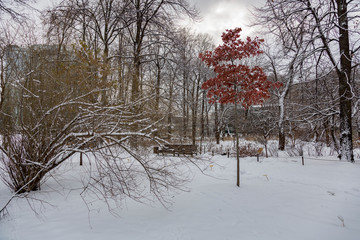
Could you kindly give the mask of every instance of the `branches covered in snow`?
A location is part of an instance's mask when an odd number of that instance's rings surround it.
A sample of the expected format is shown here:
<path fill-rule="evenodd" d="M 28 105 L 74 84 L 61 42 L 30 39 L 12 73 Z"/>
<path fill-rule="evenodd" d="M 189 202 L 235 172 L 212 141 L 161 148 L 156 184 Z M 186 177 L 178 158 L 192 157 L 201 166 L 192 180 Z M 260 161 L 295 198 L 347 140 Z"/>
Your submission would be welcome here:
<path fill-rule="evenodd" d="M 167 201 L 166 196 L 167 189 L 181 189 L 187 177 L 180 170 L 181 161 L 170 161 L 166 159 L 152 159 L 144 156 L 131 146 L 131 140 L 136 139 L 139 147 L 148 144 L 162 144 L 166 142 L 156 135 L 158 122 L 162 119 L 156 119 L 148 113 L 136 111 L 149 99 L 141 98 L 128 104 L 123 102 L 104 103 L 101 99 L 103 89 L 99 88 L 93 74 L 87 71 L 89 66 L 82 63 L 76 56 L 64 54 L 62 61 L 47 61 L 54 48 L 39 48 L 22 50 L 28 57 L 24 58 L 21 66 L 14 64 L 12 68 L 19 68 L 25 72 L 31 72 L 27 76 L 12 84 L 12 88 L 7 89 L 5 107 L 1 113 L 2 135 L 2 143 L 0 147 L 0 178 L 15 194 L 15 196 L 38 190 L 51 172 L 77 153 L 84 153 L 94 156 L 94 171 L 89 171 L 89 181 L 86 185 L 85 192 L 93 192 L 107 201 L 111 199 L 118 200 L 126 196 L 141 202 L 144 197 L 153 196 L 165 205 Z M 93 78 L 93 82 L 86 82 L 89 78 Z M 20 76 L 14 74 L 13 79 Z"/>

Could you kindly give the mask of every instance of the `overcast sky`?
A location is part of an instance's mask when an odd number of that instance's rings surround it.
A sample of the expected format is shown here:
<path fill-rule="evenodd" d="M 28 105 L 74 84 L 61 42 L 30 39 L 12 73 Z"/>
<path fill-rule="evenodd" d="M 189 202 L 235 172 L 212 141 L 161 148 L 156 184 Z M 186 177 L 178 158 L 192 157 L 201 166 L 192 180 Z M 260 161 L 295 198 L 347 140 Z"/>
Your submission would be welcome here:
<path fill-rule="evenodd" d="M 253 9 L 254 6 L 259 7 L 265 4 L 266 0 L 198 0 L 189 0 L 189 2 L 194 4 L 200 10 L 200 14 L 203 21 L 188 25 L 195 30 L 202 33 L 207 33 L 213 36 L 215 41 L 217 44 L 221 42 L 221 33 L 226 29 L 231 29 L 237 27 L 241 27 L 243 30 L 243 36 L 251 35 L 251 30 L 247 26 L 250 22 L 251 15 L 249 10 Z"/>
<path fill-rule="evenodd" d="M 251 35 L 251 30 L 247 26 L 250 22 L 251 15 L 249 11 L 255 6 L 259 7 L 265 4 L 266 0 L 197 0 L 188 0 L 190 4 L 194 4 L 200 11 L 200 13 L 202 20 L 199 22 L 185 24 L 189 27 L 193 28 L 195 32 L 203 33 L 207 33 L 211 35 L 214 39 L 218 45 L 221 41 L 221 33 L 225 31 L 225 29 L 231 29 L 237 27 L 241 27 L 243 30 L 242 36 L 246 36 Z M 51 6 L 53 2 L 57 2 L 60 0 L 38 0 L 36 5 L 42 8 L 45 6 Z"/>

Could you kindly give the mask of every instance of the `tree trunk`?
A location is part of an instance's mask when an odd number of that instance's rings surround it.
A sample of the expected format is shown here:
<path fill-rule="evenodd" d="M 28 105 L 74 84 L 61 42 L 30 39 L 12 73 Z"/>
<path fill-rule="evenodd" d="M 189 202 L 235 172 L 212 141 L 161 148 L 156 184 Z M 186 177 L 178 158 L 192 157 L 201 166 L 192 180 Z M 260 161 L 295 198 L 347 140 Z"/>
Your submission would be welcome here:
<path fill-rule="evenodd" d="M 168 140 L 171 140 L 172 130 L 172 113 L 173 97 L 173 80 L 171 80 L 169 92 L 169 97 L 168 114 L 167 118 L 168 120 Z"/>
<path fill-rule="evenodd" d="M 131 93 L 131 98 L 132 102 L 136 102 L 140 97 L 140 68 L 141 66 L 140 57 L 138 54 L 134 57 L 133 66 L 133 73 Z"/>
<path fill-rule="evenodd" d="M 119 95 L 118 97 L 121 102 L 125 103 L 126 101 L 124 95 L 125 97 L 124 91 L 125 93 L 125 84 L 123 64 L 123 35 L 121 34 L 119 34 L 119 45 L 118 49 L 119 53 L 118 62 L 118 89 Z"/>
<path fill-rule="evenodd" d="M 197 117 L 197 113 L 196 109 L 192 109 L 192 144 L 195 145 L 196 143 L 196 129 Z"/>
<path fill-rule="evenodd" d="M 339 29 L 339 48 L 341 56 L 340 57 L 340 63 L 341 67 L 338 72 L 339 82 L 340 110 L 340 140 L 341 156 L 341 160 L 354 162 L 353 148 L 352 135 L 352 100 L 353 98 L 351 90 L 351 80 L 350 82 L 352 57 L 350 53 L 349 28 L 348 24 L 347 7 L 347 0 L 337 0 L 337 5 Z"/>
<path fill-rule="evenodd" d="M 192 108 L 192 144 L 195 145 L 196 143 L 196 132 L 197 128 L 198 110 L 198 104 L 200 88 L 200 76 L 201 75 L 197 76 L 196 81 L 194 81 L 193 85 L 193 89 Z"/>
<path fill-rule="evenodd" d="M 133 61 L 133 67 L 131 97 L 132 102 L 136 102 L 140 97 L 140 79 L 141 57 L 141 48 L 143 39 L 142 30 L 142 25 L 143 21 L 141 11 L 140 0 L 137 0 L 135 8 L 136 8 L 136 31 L 135 40 L 133 43 L 134 58 Z"/>
<path fill-rule="evenodd" d="M 2 112 L 2 107 L 4 102 L 5 96 L 5 91 L 6 87 L 4 75 L 4 63 L 3 56 L 0 60 L 0 68 L 1 66 L 0 73 L 0 85 L 1 89 L 0 98 L 0 112 Z"/>
<path fill-rule="evenodd" d="M 182 119 L 182 141 L 183 141 L 187 138 L 188 134 L 187 131 L 188 133 L 189 114 L 189 108 L 188 103 L 189 99 L 188 88 L 189 87 L 188 80 L 188 76 L 186 67 L 184 65 L 183 72 L 183 79 L 182 105 L 182 110 L 183 114 Z M 183 57 L 183 61 L 186 62 L 185 57 L 184 55 Z"/>
<path fill-rule="evenodd" d="M 155 93 L 155 109 L 156 113 L 157 113 L 159 109 L 160 99 L 160 92 L 161 76 L 161 68 L 160 63 L 158 60 L 156 63 L 157 74 L 156 78 Z"/>
<path fill-rule="evenodd" d="M 206 113 L 205 117 L 206 123 L 206 136 L 209 137 L 210 137 L 210 133 L 209 120 L 209 106 L 207 103 L 205 106 L 206 108 L 205 113 Z"/>
<path fill-rule="evenodd" d="M 285 150 L 285 114 L 284 98 L 281 96 L 279 100 L 279 113 L 280 111 L 279 122 L 278 126 L 279 128 L 279 145 L 278 149 L 282 151 Z"/>
<path fill-rule="evenodd" d="M 201 136 L 201 143 L 203 142 L 205 134 L 205 118 L 204 114 L 205 108 L 205 91 L 203 91 L 202 93 L 202 97 L 201 114 L 200 120 L 201 122 L 201 128 L 200 132 Z"/>
<path fill-rule="evenodd" d="M 101 101 L 104 106 L 108 105 L 107 104 L 107 96 L 106 91 L 107 93 L 108 77 L 108 68 L 109 60 L 108 61 L 109 50 L 107 44 L 104 49 L 103 56 L 103 62 L 102 71 L 101 84 L 101 88 L 103 89 L 101 92 Z"/>

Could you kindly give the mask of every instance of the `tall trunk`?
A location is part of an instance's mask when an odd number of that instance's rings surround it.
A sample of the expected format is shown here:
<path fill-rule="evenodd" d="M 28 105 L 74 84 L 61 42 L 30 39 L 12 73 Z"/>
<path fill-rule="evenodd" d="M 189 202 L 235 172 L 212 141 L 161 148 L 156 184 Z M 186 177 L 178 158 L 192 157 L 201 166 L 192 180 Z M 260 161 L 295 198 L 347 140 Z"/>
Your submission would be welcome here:
<path fill-rule="evenodd" d="M 205 117 L 206 121 L 206 136 L 209 137 L 210 135 L 209 120 L 209 111 L 208 106 L 210 105 L 206 104 L 205 106 L 206 108 L 205 113 L 206 113 Z"/>
<path fill-rule="evenodd" d="M 81 31 L 82 39 L 83 43 L 87 42 L 86 41 L 86 36 L 87 26 L 86 13 L 85 6 L 83 6 L 83 8 L 81 12 L 82 18 L 82 31 L 81 29 L 82 33 Z"/>
<path fill-rule="evenodd" d="M 193 108 L 192 111 L 192 144 L 195 145 L 196 143 L 196 133 L 197 117 L 197 110 Z"/>
<path fill-rule="evenodd" d="M 335 115 L 334 113 L 330 119 L 330 133 L 334 146 L 335 150 L 339 153 L 340 147 L 337 140 L 335 134 L 336 136 L 335 130 L 336 132 L 335 127 L 336 129 L 335 124 Z"/>
<path fill-rule="evenodd" d="M 325 129 L 325 138 L 326 146 L 329 147 L 330 147 L 331 143 L 330 138 L 330 127 L 329 120 L 327 119 L 325 119 L 324 123 L 323 121 L 323 126 Z"/>
<path fill-rule="evenodd" d="M 193 85 L 193 97 L 192 120 L 192 144 L 195 145 L 196 141 L 196 133 L 198 114 L 198 106 L 200 87 L 200 75 L 198 75 L 196 80 Z"/>
<path fill-rule="evenodd" d="M 169 92 L 169 98 L 168 115 L 167 117 L 168 121 L 168 140 L 172 139 L 171 138 L 172 132 L 172 112 L 173 96 L 173 85 L 171 82 Z"/>
<path fill-rule="evenodd" d="M 280 96 L 279 97 L 279 121 L 278 125 L 279 137 L 279 150 L 284 150 L 285 148 L 286 141 L 285 126 L 285 110 L 286 112 L 285 105 L 285 101 L 290 91 L 294 78 L 295 74 L 294 65 L 297 58 L 293 56 L 293 58 L 289 65 L 289 70 L 288 75 L 289 75 L 285 86 Z"/>
<path fill-rule="evenodd" d="M 119 54 L 118 61 L 118 91 L 119 97 L 118 95 L 119 100 L 125 103 L 125 97 L 124 99 L 125 94 L 124 93 L 125 89 L 125 85 L 124 80 L 125 82 L 123 71 L 124 71 L 123 66 L 123 56 L 122 58 L 123 52 L 123 35 L 121 34 L 119 34 L 119 46 L 118 50 Z"/>
<path fill-rule="evenodd" d="M 200 121 L 201 123 L 200 136 L 201 134 L 201 144 L 203 140 L 205 135 L 205 118 L 204 114 L 205 108 L 205 92 L 203 89 L 202 96 L 201 113 Z"/>
<path fill-rule="evenodd" d="M 159 110 L 160 96 L 160 92 L 161 76 L 161 68 L 159 60 L 156 64 L 157 72 L 156 80 L 155 91 L 155 111 L 157 112 Z"/>
<path fill-rule="evenodd" d="M 133 63 L 133 70 L 132 81 L 131 98 L 132 102 L 136 102 L 140 97 L 140 70 L 141 66 L 140 57 L 140 53 L 137 52 L 134 58 Z"/>
<path fill-rule="evenodd" d="M 0 68 L 1 66 L 0 73 L 0 85 L 1 89 L 0 98 L 0 113 L 2 110 L 3 104 L 5 97 L 5 89 L 6 87 L 4 75 L 4 63 L 3 56 L 0 60 Z"/>
<path fill-rule="evenodd" d="M 103 105 L 107 105 L 107 94 L 108 76 L 108 66 L 109 62 L 108 58 L 109 54 L 109 49 L 107 44 L 106 44 L 104 49 L 103 56 L 102 77 L 101 75 L 101 88 L 103 89 L 101 92 L 101 101 Z"/>
<path fill-rule="evenodd" d="M 338 21 L 339 29 L 339 48 L 341 56 L 340 57 L 340 63 L 341 67 L 338 72 L 339 84 L 340 108 L 340 138 L 341 156 L 341 160 L 354 162 L 353 148 L 352 135 L 352 100 L 353 98 L 351 90 L 351 83 L 350 79 L 351 75 L 351 69 L 352 57 L 350 53 L 350 46 L 348 25 L 347 6 L 347 0 L 337 0 Z"/>
<path fill-rule="evenodd" d="M 187 80 L 187 76 L 186 71 L 187 70 L 183 69 L 183 85 L 182 102 L 182 109 L 183 113 L 182 120 L 182 141 L 187 137 L 188 119 L 187 101 L 187 86 L 188 88 Z"/>
<path fill-rule="evenodd" d="M 285 148 L 285 113 L 284 98 L 282 95 L 279 100 L 279 115 L 280 113 L 278 126 L 279 136 L 279 150 L 282 150 L 282 152 Z"/>
<path fill-rule="evenodd" d="M 134 56 L 133 60 L 132 79 L 131 100 L 132 102 L 136 102 L 140 97 L 140 79 L 141 57 L 141 47 L 143 38 L 142 35 L 142 25 L 143 21 L 142 16 L 140 5 L 140 0 L 136 0 L 136 27 L 135 40 L 133 44 L 133 50 Z"/>
<path fill-rule="evenodd" d="M 132 75 L 131 98 L 131 102 L 136 103 L 140 99 L 141 93 L 140 85 L 141 55 L 141 49 L 143 37 L 142 34 L 142 30 L 143 18 L 140 6 L 140 0 L 136 0 L 135 4 L 136 14 L 135 40 L 133 43 L 133 62 Z M 138 142 L 136 137 L 132 137 L 130 143 L 133 148 L 138 148 Z M 135 104 L 132 110 L 136 113 L 141 113 L 141 107 L 137 104 Z M 140 127 L 138 123 L 134 123 L 132 129 L 134 132 L 138 131 Z"/>

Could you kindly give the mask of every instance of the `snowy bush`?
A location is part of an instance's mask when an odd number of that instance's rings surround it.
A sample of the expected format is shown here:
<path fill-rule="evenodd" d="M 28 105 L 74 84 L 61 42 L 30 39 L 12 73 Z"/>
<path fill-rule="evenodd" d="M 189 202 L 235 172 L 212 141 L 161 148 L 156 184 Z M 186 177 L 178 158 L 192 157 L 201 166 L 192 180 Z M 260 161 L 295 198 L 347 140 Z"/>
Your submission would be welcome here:
<path fill-rule="evenodd" d="M 354 158 L 360 159 L 360 148 L 356 148 L 355 150 L 354 148 Z"/>
<path fill-rule="evenodd" d="M 269 141 L 268 146 L 268 150 L 269 156 L 274 157 L 278 157 L 279 155 L 278 150 L 279 152 L 278 147 L 278 143 L 274 141 Z"/>
<path fill-rule="evenodd" d="M 323 156 L 323 153 L 322 152 L 324 147 L 324 143 L 320 142 L 316 142 L 314 145 L 316 156 Z"/>
<path fill-rule="evenodd" d="M 141 114 L 132 112 L 132 108 L 123 104 L 102 106 L 101 104 L 88 102 L 85 97 L 74 97 L 69 96 L 60 103 L 53 106 L 38 106 L 36 101 L 31 105 L 23 106 L 24 111 L 29 117 L 21 122 L 20 126 L 15 125 L 16 133 L 9 131 L 4 133 L 4 140 L 0 148 L 0 176 L 2 181 L 16 194 L 39 190 L 41 185 L 45 181 L 47 176 L 51 176 L 53 170 L 57 168 L 77 153 L 86 153 L 94 156 L 93 167 L 88 173 L 90 180 L 83 189 L 92 192 L 106 200 L 110 198 L 114 200 L 120 199 L 126 196 L 139 201 L 143 198 L 155 197 L 163 204 L 167 203 L 166 192 L 171 189 L 181 189 L 187 176 L 181 173 L 178 166 L 186 160 L 182 159 L 178 161 L 168 161 L 164 159 L 151 159 L 146 153 L 146 146 L 141 147 L 141 142 L 151 141 L 157 144 L 165 142 L 155 136 L 153 131 L 155 122 Z M 133 145 L 135 141 L 138 145 L 136 149 Z"/>

